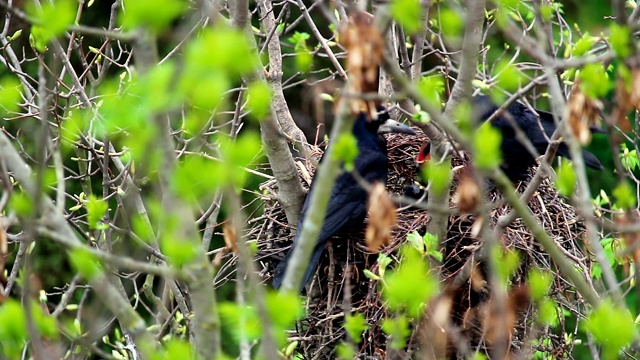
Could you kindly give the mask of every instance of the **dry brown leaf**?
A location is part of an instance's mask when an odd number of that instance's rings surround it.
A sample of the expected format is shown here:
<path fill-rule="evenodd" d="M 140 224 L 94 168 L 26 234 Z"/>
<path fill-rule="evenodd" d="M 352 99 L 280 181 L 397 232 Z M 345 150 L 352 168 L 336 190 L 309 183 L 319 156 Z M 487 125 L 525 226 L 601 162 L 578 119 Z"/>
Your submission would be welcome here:
<path fill-rule="evenodd" d="M 528 285 L 520 285 L 511 289 L 507 295 L 506 303 L 501 308 L 496 301 L 491 300 L 485 305 L 486 309 L 483 313 L 484 316 L 483 325 L 488 344 L 495 344 L 499 342 L 510 345 L 515 328 L 517 317 L 517 313 L 530 304 L 530 295 Z M 505 336 L 506 338 L 501 339 L 500 336 Z"/>
<path fill-rule="evenodd" d="M 632 126 L 627 116 L 628 113 L 634 108 L 640 111 L 640 69 L 634 67 L 631 72 L 632 83 L 628 86 L 623 79 L 618 78 L 616 82 L 616 100 L 614 108 L 612 111 L 612 118 L 620 128 L 622 131 L 627 132 L 632 130 Z"/>
<path fill-rule="evenodd" d="M 379 67 L 382 61 L 384 48 L 383 37 L 374 23 L 373 15 L 363 11 L 356 11 L 350 15 L 347 23 L 340 28 L 339 42 L 347 50 L 347 60 L 346 71 L 349 75 L 348 91 L 352 96 L 366 93 L 378 93 Z M 349 107 L 354 115 L 364 112 L 368 113 L 371 120 L 377 118 L 377 104 L 373 101 L 368 101 L 349 97 Z"/>
<path fill-rule="evenodd" d="M 213 259 L 212 263 L 215 267 L 219 267 L 222 263 L 222 261 L 226 253 L 226 251 L 220 251 L 216 253 Z"/>
<path fill-rule="evenodd" d="M 479 293 L 485 293 L 487 290 L 488 284 L 478 267 L 475 263 L 470 272 L 469 276 L 469 280 L 473 290 Z"/>
<path fill-rule="evenodd" d="M 448 345 L 448 333 L 450 332 L 451 316 L 451 312 L 453 305 L 453 299 L 452 294 L 445 292 L 431 301 L 427 307 L 426 314 L 420 322 L 421 346 L 421 358 L 427 358 L 442 359 L 446 357 Z"/>
<path fill-rule="evenodd" d="M 231 219 L 223 224 L 223 235 L 225 243 L 227 248 L 234 252 L 237 252 L 237 236 L 235 228 L 233 225 Z"/>
<path fill-rule="evenodd" d="M 600 111 L 603 106 L 601 101 L 587 97 L 580 89 L 578 80 L 572 89 L 566 108 L 568 121 L 567 125 L 569 129 L 578 140 L 581 145 L 586 145 L 590 143 L 591 139 L 591 133 L 590 126 L 599 126 L 600 118 Z"/>
<path fill-rule="evenodd" d="M 635 263 L 637 267 L 640 263 L 640 232 L 626 232 L 620 234 L 624 239 L 628 250 L 631 252 L 634 263 Z M 637 210 L 627 212 L 618 214 L 614 218 L 614 222 L 618 225 L 622 226 L 636 224 L 640 221 L 640 215 Z"/>
<path fill-rule="evenodd" d="M 373 186 L 369 195 L 368 209 L 369 213 L 369 220 L 365 234 L 366 243 L 369 250 L 375 253 L 379 251 L 381 247 L 388 244 L 391 240 L 392 230 L 395 226 L 397 222 L 397 215 L 396 208 L 386 192 L 384 184 L 376 182 Z"/>
<path fill-rule="evenodd" d="M 480 215 L 474 222 L 472 225 L 471 229 L 470 234 L 472 238 L 478 238 L 484 222 L 484 218 Z"/>
<path fill-rule="evenodd" d="M 453 199 L 458 208 L 461 213 L 467 213 L 465 214 L 473 213 L 480 202 L 481 198 L 481 190 L 474 178 L 470 174 L 463 173 L 459 184 Z"/>

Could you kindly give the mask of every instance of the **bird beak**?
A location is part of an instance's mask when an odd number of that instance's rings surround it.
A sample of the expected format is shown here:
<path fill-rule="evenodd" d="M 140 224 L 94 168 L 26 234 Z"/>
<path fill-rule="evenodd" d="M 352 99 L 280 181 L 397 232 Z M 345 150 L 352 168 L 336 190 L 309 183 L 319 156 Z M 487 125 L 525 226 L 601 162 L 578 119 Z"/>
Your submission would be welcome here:
<path fill-rule="evenodd" d="M 417 164 L 419 168 L 421 165 L 429 162 L 431 158 L 430 151 L 430 143 L 425 141 L 424 140 L 418 152 L 418 154 L 416 160 L 416 164 Z"/>
<path fill-rule="evenodd" d="M 377 132 L 378 134 L 395 133 L 400 133 L 412 135 L 416 135 L 416 133 L 411 127 L 394 120 L 388 119 L 379 127 Z"/>

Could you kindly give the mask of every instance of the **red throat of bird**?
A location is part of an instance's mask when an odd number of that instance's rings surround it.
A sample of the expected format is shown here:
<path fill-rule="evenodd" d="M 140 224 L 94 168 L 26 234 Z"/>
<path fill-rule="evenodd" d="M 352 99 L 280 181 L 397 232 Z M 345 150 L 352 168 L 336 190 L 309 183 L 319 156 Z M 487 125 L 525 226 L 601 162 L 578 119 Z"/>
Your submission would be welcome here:
<path fill-rule="evenodd" d="M 430 143 L 425 141 L 424 141 L 421 146 L 417 156 L 416 158 L 416 162 L 420 165 L 425 164 L 429 162 L 431 157 L 430 152 Z"/>

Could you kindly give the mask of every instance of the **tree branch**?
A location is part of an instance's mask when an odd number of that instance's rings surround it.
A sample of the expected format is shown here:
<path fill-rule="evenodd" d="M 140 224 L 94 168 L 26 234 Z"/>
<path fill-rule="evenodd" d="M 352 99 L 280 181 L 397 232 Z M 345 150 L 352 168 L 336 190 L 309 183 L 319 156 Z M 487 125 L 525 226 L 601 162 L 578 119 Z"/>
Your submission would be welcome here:
<path fill-rule="evenodd" d="M 310 202 L 302 228 L 297 230 L 300 234 L 298 243 L 292 252 L 280 291 L 285 292 L 297 292 L 301 285 L 303 276 L 307 268 L 314 248 L 323 224 L 333 185 L 340 171 L 340 161 L 336 158 L 334 147 L 329 146 L 324 156 L 323 161 L 318 168 L 314 178 L 315 185 L 314 190 L 310 195 Z M 346 101 L 340 101 L 338 113 L 332 128 L 330 139 L 336 140 L 343 134 L 350 132 L 354 123 L 354 118 L 342 116 L 347 111 Z"/>
<path fill-rule="evenodd" d="M 116 317 L 125 331 L 133 336 L 147 358 L 148 352 L 155 348 L 155 342 L 152 335 L 146 329 L 146 325 L 144 321 L 129 303 L 127 299 L 122 297 L 114 285 L 110 283 L 105 273 L 99 272 L 89 280 L 100 299 Z M 10 141 L 4 133 L 0 133 L 0 152 L 5 161 L 7 170 L 12 172 L 13 177 L 19 181 L 24 191 L 33 198 L 37 198 L 38 189 L 31 179 L 32 170 L 22 159 L 13 147 Z M 82 246 L 73 229 L 67 224 L 63 214 L 57 212 L 56 208 L 48 197 L 42 195 L 39 206 L 42 214 L 47 216 L 39 220 L 42 224 L 52 232 L 65 239 L 73 246 Z"/>

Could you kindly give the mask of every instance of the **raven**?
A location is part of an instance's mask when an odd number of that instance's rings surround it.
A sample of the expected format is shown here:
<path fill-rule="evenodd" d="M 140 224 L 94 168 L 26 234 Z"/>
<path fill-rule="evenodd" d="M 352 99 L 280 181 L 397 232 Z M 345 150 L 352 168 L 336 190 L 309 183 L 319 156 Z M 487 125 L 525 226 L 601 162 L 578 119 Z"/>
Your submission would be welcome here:
<path fill-rule="evenodd" d="M 512 125 L 512 121 L 519 127 L 540 155 L 544 154 L 549 144 L 549 140 L 555 131 L 556 127 L 551 113 L 536 109 L 540 119 L 522 103 L 515 101 L 504 110 L 509 114 L 500 113 L 491 121 L 491 125 L 500 131 L 502 136 L 501 149 L 503 159 L 501 168 L 512 182 L 524 180 L 529 177 L 529 169 L 536 164 L 536 160 L 517 137 L 516 129 Z M 500 108 L 488 96 L 479 95 L 472 98 L 472 107 L 476 116 L 484 122 Z M 586 166 L 599 170 L 605 169 L 600 161 L 590 152 L 583 150 L 582 154 Z M 419 164 L 428 160 L 430 149 L 429 142 L 422 145 L 416 160 Z M 570 153 L 566 144 L 562 143 L 557 148 L 558 155 L 571 159 Z M 597 127 L 591 127 L 592 132 L 602 132 Z M 506 116 L 511 116 L 511 121 Z"/>
<path fill-rule="evenodd" d="M 500 113 L 492 120 L 491 125 L 502 133 L 501 151 L 503 158 L 502 169 L 512 182 L 528 178 L 528 169 L 536 164 L 536 159 L 529 152 L 516 136 L 516 131 L 505 115 Z M 546 152 L 551 137 L 556 129 L 552 113 L 535 109 L 540 118 L 538 122 L 536 115 L 520 102 L 514 101 L 505 109 L 531 142 L 538 153 L 542 155 Z M 499 108 L 488 96 L 480 95 L 472 98 L 473 108 L 483 120 L 487 119 Z M 583 150 L 582 155 L 586 166 L 599 170 L 605 169 L 600 161 L 590 152 Z M 562 143 L 557 148 L 558 155 L 571 159 L 570 153 L 566 144 Z M 595 132 L 601 132 L 599 128 L 592 127 L 591 130 Z"/>
<path fill-rule="evenodd" d="M 314 273 L 329 238 L 342 229 L 359 226 L 363 224 L 367 211 L 366 205 L 368 196 L 367 192 L 356 180 L 350 172 L 343 172 L 336 180 L 333 186 L 322 227 L 301 285 L 300 291 L 302 291 Z M 369 183 L 380 182 L 386 183 L 388 172 L 388 162 L 386 142 L 382 134 L 387 133 L 395 133 L 416 134 L 410 127 L 390 119 L 388 113 L 380 112 L 377 120 L 367 121 L 366 113 L 360 113 L 354 124 L 352 132 L 357 141 L 358 153 L 354 163 L 355 170 Z M 312 182 L 309 192 L 305 200 L 293 243 L 287 254 L 276 268 L 272 286 L 277 289 L 281 286 L 289 260 L 297 243 L 310 203 L 310 195 L 313 191 L 315 182 Z"/>

